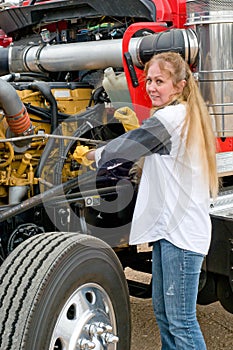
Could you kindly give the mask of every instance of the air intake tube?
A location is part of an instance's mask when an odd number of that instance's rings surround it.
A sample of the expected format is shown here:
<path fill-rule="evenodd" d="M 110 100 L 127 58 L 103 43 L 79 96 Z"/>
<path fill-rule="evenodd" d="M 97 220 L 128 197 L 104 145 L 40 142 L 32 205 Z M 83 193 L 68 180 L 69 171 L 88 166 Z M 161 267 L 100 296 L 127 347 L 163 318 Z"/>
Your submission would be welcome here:
<path fill-rule="evenodd" d="M 52 45 L 40 46 L 33 45 L 23 46 L 12 46 L 0 50 L 0 75 L 4 75 L 10 73 L 35 72 L 58 72 L 67 71 L 103 69 L 110 67 L 116 68 L 123 67 L 122 56 L 122 39 L 116 39 L 114 40 L 105 40 Z M 190 29 L 172 29 L 159 33 L 151 34 L 143 37 L 131 38 L 129 45 L 129 52 L 132 58 L 134 65 L 141 67 L 154 54 L 165 51 L 175 51 L 180 53 L 188 63 L 193 64 L 196 58 L 198 50 L 198 42 L 194 31 Z"/>
<path fill-rule="evenodd" d="M 23 136 L 29 135 L 33 135 L 33 130 L 31 122 L 28 114 L 26 109 L 24 105 L 21 101 L 16 91 L 13 86 L 4 80 L 0 79 L 0 104 L 4 112 L 7 122 L 9 126 L 10 132 L 11 135 L 9 135 L 9 131 L 7 136 L 22 136 L 22 142 L 20 140 L 19 145 L 22 143 L 24 144 L 31 142 L 27 140 L 23 140 Z"/>
<path fill-rule="evenodd" d="M 184 30 L 186 29 L 173 29 L 167 31 L 161 32 L 157 34 L 154 34 L 143 37 L 137 42 L 137 46 L 135 51 L 138 55 L 136 57 L 132 57 L 133 61 L 137 61 L 137 65 L 143 67 L 148 60 L 155 54 L 164 52 L 171 51 L 179 53 L 184 58 L 187 63 L 191 65 L 195 63 L 198 52 L 198 44 L 197 37 L 195 33 L 192 29 Z"/>

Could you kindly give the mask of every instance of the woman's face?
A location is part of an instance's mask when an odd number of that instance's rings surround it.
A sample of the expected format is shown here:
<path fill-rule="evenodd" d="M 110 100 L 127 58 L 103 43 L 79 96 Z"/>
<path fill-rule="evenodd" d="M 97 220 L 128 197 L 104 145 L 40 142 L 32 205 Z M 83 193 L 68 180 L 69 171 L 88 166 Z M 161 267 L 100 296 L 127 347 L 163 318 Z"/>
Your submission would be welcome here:
<path fill-rule="evenodd" d="M 179 83 L 177 87 L 174 86 L 170 74 L 165 70 L 161 70 L 159 66 L 158 62 L 153 62 L 149 68 L 146 79 L 146 90 L 152 102 L 152 107 L 159 107 L 169 102 L 175 94 L 182 92 L 183 88 L 182 84 Z M 166 63 L 164 68 L 168 68 L 170 65 L 170 63 Z"/>

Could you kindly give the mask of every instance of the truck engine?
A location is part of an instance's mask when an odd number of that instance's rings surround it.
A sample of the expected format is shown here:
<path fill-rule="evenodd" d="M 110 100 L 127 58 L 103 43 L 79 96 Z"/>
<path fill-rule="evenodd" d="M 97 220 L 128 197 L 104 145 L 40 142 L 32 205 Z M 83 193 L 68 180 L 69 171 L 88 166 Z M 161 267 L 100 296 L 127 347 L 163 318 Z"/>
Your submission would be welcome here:
<path fill-rule="evenodd" d="M 128 245 L 130 225 L 137 193 L 138 184 L 129 172 L 134 164 L 116 162 L 97 172 L 96 167 L 80 166 L 72 156 L 77 145 L 85 145 L 95 148 L 124 133 L 123 125 L 114 118 L 114 111 L 121 106 L 128 106 L 135 110 L 141 123 L 150 114 L 150 105 L 145 93 L 143 69 L 146 62 L 156 53 L 167 51 L 177 51 L 190 65 L 212 117 L 216 134 L 218 170 L 223 186 L 220 196 L 210 209 L 213 228 L 212 246 L 204 264 L 200 282 L 199 303 L 206 304 L 219 300 L 225 309 L 232 313 L 233 285 L 232 181 L 233 177 L 232 147 L 233 135 L 233 57 L 232 53 L 233 13 L 231 0 L 131 0 L 115 2 L 94 0 L 46 1 L 27 0 L 17 4 L 1 3 L 0 22 L 2 33 L 0 53 L 0 102 L 1 112 L 0 135 L 0 228 L 1 287 L 3 291 L 1 299 L 1 311 L 4 316 L 0 332 L 0 347 L 7 350 L 76 349 L 93 349 L 128 350 L 130 346 L 130 321 L 129 294 L 139 297 L 150 297 L 151 286 L 125 280 L 124 268 L 128 266 L 136 270 L 151 273 L 151 251 L 139 253 L 137 247 Z"/>
<path fill-rule="evenodd" d="M 119 13 L 115 19 L 110 15 L 116 11 L 122 11 L 120 6 L 103 9 L 96 4 L 77 1 L 75 6 L 62 1 L 7 9 L 1 13 L 2 28 L 12 37 L 14 43 L 0 51 L 1 57 L 0 71 L 2 78 L 0 82 L 2 94 L 1 99 L 3 123 L 1 123 L 2 146 L 1 177 L 1 194 L 2 208 L 12 206 L 2 212 L 2 222 L 18 213 L 27 212 L 27 204 L 30 208 L 35 195 L 75 178 L 88 169 L 81 169 L 71 156 L 78 142 L 96 147 L 124 132 L 123 127 L 113 117 L 113 110 L 122 105 L 141 105 L 141 101 L 132 101 L 127 85 L 125 70 L 129 71 L 132 84 L 139 85 L 135 66 L 142 72 L 143 64 L 156 52 L 163 50 L 178 50 L 190 64 L 194 64 L 197 56 L 198 44 L 195 32 L 191 29 L 172 28 L 164 31 L 164 24 L 159 25 L 159 33 L 154 34 L 152 29 L 137 29 L 129 44 L 128 52 L 124 53 L 125 61 L 123 62 L 122 39 L 129 26 L 143 20 L 145 26 L 152 26 L 154 4 L 138 2 L 134 9 L 123 17 L 123 13 Z M 13 236 L 9 235 L 7 227 L 2 230 L 6 233 L 6 240 L 2 239 L 3 260 L 15 247 L 24 234 L 28 235 L 31 230 L 36 233 L 47 230 L 40 225 L 27 226 L 23 221 L 18 229 L 16 223 Z M 55 226 L 59 225 L 59 216 L 63 230 L 65 221 L 66 229 L 71 230 L 73 219 L 66 222 L 70 216 L 64 212 L 65 217 L 52 213 L 52 222 L 56 221 Z M 69 13 L 75 8 L 69 20 L 60 22 L 63 9 Z M 142 121 L 150 109 L 145 105 L 145 111 L 138 112 Z M 107 215 L 102 222 L 112 220 L 114 215 Z M 90 214 L 94 227 L 98 226 L 97 220 Z M 49 19 L 57 10 L 59 14 L 56 19 Z M 115 175 L 106 175 L 110 184 Z M 81 20 L 76 18 L 82 8 Z M 49 218 L 48 222 L 50 229 L 54 226 Z M 34 23 L 32 18 L 40 16 Z M 31 211 L 27 213 L 31 219 Z M 39 217 L 48 215 L 41 213 Z"/>

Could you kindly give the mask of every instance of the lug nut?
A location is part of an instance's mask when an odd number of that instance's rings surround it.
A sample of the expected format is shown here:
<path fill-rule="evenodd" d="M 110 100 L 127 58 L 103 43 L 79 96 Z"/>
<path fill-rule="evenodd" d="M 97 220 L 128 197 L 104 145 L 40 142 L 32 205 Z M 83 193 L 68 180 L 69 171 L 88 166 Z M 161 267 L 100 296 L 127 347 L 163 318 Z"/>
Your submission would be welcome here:
<path fill-rule="evenodd" d="M 95 343 L 94 343 L 91 341 L 87 339 L 83 338 L 78 341 L 78 345 L 80 349 L 89 350 L 95 349 L 95 345 L 96 347 Z"/>
<path fill-rule="evenodd" d="M 104 333 L 104 330 L 102 326 L 101 328 L 98 324 L 94 323 L 92 324 L 88 324 L 85 326 L 85 330 L 87 331 L 90 336 L 95 336 L 100 335 Z"/>
<path fill-rule="evenodd" d="M 119 340 L 119 338 L 111 333 L 107 333 L 109 332 L 105 333 L 101 336 L 105 343 L 108 344 L 114 344 L 118 342 Z"/>
<path fill-rule="evenodd" d="M 110 334 L 113 330 L 112 326 L 104 323 L 102 322 L 98 322 L 100 323 L 96 323 L 96 327 L 97 326 L 103 329 L 104 332 L 110 332 Z"/>

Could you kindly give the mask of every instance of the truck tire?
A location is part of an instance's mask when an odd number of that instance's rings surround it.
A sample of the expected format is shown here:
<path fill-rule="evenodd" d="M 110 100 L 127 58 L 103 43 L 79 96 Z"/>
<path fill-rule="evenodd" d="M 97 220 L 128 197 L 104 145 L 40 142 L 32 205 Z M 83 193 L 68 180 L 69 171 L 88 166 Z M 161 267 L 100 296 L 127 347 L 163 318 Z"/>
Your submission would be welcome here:
<path fill-rule="evenodd" d="M 219 275 L 217 281 L 217 295 L 220 302 L 224 309 L 231 313 L 233 313 L 233 293 L 228 276 Z"/>
<path fill-rule="evenodd" d="M 43 233 L 28 239 L 17 247 L 7 258 L 0 268 L 0 312 L 1 316 L 0 333 L 0 349 L 9 350 L 64 350 L 93 349 L 130 350 L 130 307 L 128 290 L 126 280 L 120 263 L 114 251 L 104 241 L 82 234 L 53 232 L 51 233 Z"/>

